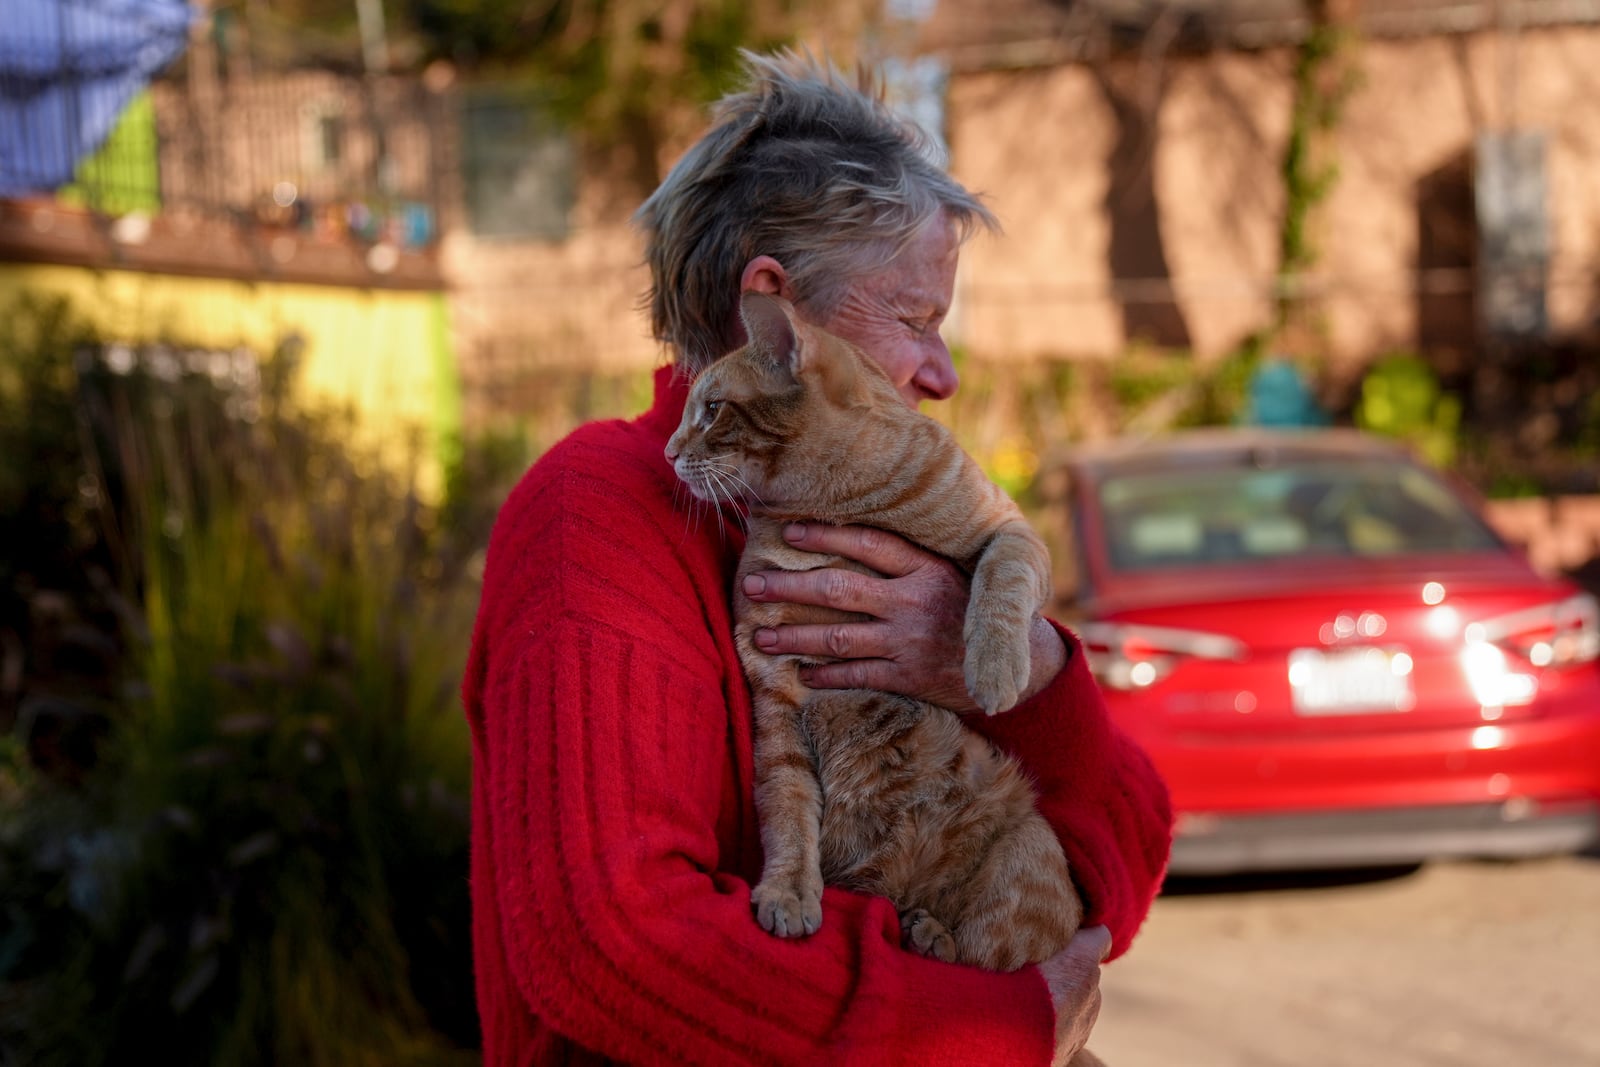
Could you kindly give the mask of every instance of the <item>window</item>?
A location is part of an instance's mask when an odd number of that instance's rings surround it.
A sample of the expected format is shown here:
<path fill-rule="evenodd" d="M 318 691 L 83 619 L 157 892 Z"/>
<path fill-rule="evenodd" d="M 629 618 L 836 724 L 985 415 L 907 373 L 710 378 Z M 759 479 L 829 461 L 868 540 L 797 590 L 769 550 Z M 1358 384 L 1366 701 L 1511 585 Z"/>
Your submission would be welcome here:
<path fill-rule="evenodd" d="M 1491 335 L 1505 337 L 1541 336 L 1547 329 L 1546 280 L 1550 251 L 1546 198 L 1546 135 L 1539 130 L 1481 134 L 1476 145 L 1476 203 L 1479 234 L 1480 306 L 1484 325 Z"/>
<path fill-rule="evenodd" d="M 1420 467 L 1383 460 L 1311 460 L 1263 470 L 1249 466 L 1189 467 L 1117 475 L 1106 480 L 1099 491 L 1113 566 L 1124 571 L 1313 559 L 1319 556 L 1379 557 L 1422 553 L 1487 551 L 1498 546 L 1493 533 L 1441 482 Z"/>
<path fill-rule="evenodd" d="M 569 234 L 570 214 L 575 198 L 575 151 L 570 135 L 555 124 L 534 97 L 501 90 L 478 90 L 463 99 L 461 119 L 463 168 L 466 204 L 473 233 L 485 237 L 561 239 Z"/>
<path fill-rule="evenodd" d="M 337 169 L 344 156 L 345 125 L 341 110 L 336 103 L 324 102 L 305 106 L 302 117 L 302 150 L 306 171 L 310 173 L 320 173 Z"/>

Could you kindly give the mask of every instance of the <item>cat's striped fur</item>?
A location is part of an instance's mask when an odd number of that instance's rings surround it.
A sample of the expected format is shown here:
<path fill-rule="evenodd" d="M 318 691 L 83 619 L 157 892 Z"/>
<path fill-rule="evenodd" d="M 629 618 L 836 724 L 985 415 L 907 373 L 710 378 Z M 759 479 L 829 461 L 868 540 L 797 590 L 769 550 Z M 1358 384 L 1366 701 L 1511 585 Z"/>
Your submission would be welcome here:
<path fill-rule="evenodd" d="M 929 956 L 1005 971 L 1043 959 L 1065 947 L 1083 913 L 1060 844 L 1035 808 L 1033 788 L 1016 763 L 969 729 L 949 710 L 901 696 L 866 690 L 810 690 L 798 681 L 799 657 L 766 655 L 753 647 L 757 627 L 838 620 L 838 611 L 801 605 L 751 602 L 737 595 L 736 638 L 755 703 L 755 787 L 764 853 L 764 874 L 751 896 L 759 923 L 777 936 L 802 936 L 820 927 L 823 882 L 888 897 L 900 911 L 906 945 Z M 777 298 L 747 293 L 741 306 L 750 343 L 702 371 L 691 390 L 682 423 L 666 449 L 680 477 L 698 498 L 716 504 L 739 497 L 750 507 L 749 534 L 737 580 L 758 569 L 807 569 L 850 561 L 795 551 L 780 536 L 786 520 L 863 524 L 894 531 L 961 564 L 973 577 L 965 628 L 965 677 L 974 700 L 992 715 L 1015 704 L 1029 676 L 1028 630 L 1048 591 L 1049 554 L 1010 499 L 987 479 L 941 424 L 908 408 L 888 379 L 854 347 L 793 317 L 792 308 Z"/>

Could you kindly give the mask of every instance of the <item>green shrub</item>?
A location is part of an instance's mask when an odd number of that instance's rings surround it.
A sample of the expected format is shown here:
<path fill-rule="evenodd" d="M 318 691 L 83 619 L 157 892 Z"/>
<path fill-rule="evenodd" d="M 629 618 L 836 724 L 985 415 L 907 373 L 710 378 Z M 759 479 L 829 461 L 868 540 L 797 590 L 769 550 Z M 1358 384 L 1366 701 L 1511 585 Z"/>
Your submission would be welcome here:
<path fill-rule="evenodd" d="M 1228 425 L 1238 420 L 1247 407 L 1250 380 L 1261 360 L 1255 347 L 1246 347 L 1210 364 L 1200 364 L 1189 352 L 1148 352 L 1132 349 L 1113 362 L 1110 379 L 1111 393 L 1121 414 L 1118 422 L 1125 429 L 1147 431 L 1169 427 L 1186 428 Z"/>
<path fill-rule="evenodd" d="M 1242 421 L 1249 406 L 1251 383 L 1262 361 L 1261 351 L 1251 345 L 1229 353 L 1200 374 L 1198 396 L 1177 421 L 1176 426 L 1187 427 L 1224 426 Z"/>
<path fill-rule="evenodd" d="M 1420 357 L 1407 353 L 1395 353 L 1378 360 L 1363 377 L 1354 415 L 1355 424 L 1362 429 L 1407 441 L 1426 459 L 1439 467 L 1449 467 L 1455 463 L 1462 410 L 1460 398 L 1442 390 L 1437 375 Z"/>
<path fill-rule="evenodd" d="M 1157 402 L 1178 392 L 1192 394 L 1203 374 L 1188 353 L 1141 349 L 1137 347 L 1127 350 L 1111 363 L 1108 383 L 1112 396 L 1126 421 Z"/>
<path fill-rule="evenodd" d="M 100 706 L 104 737 L 66 773 L 38 759 L 35 709 L 49 688 L 32 629 L 19 634 L 25 666 L 12 736 L 0 753 L 0 1063 L 67 1064 L 116 1063 L 152 1054 L 174 1063 L 385 1064 L 471 1062 L 474 1034 L 466 895 L 469 737 L 455 697 L 477 594 L 468 570 L 484 531 L 447 527 L 399 475 L 351 451 L 348 415 L 301 410 L 292 400 L 293 344 L 259 366 L 249 353 L 96 344 L 61 305 L 27 305 L 7 314 L 0 365 L 12 368 L 0 393 L 0 426 L 38 412 L 29 455 L 53 457 L 20 491 L 37 532 L 3 551 L 13 608 L 32 619 L 42 592 L 84 607 L 71 617 L 108 620 Z M 73 575 L 92 562 L 99 579 Z"/>

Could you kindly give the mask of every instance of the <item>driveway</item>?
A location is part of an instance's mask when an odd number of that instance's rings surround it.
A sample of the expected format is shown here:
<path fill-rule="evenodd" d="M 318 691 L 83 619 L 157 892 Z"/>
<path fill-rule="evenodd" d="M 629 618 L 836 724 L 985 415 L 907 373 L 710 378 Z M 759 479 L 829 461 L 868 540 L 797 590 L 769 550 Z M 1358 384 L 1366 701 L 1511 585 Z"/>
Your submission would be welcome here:
<path fill-rule="evenodd" d="M 1129 955 L 1103 971 L 1104 1006 L 1091 1047 L 1112 1067 L 1593 1067 L 1600 1064 L 1600 852 L 1581 856 L 1512 863 L 1440 863 L 1389 875 L 1185 883 L 1167 887 Z"/>

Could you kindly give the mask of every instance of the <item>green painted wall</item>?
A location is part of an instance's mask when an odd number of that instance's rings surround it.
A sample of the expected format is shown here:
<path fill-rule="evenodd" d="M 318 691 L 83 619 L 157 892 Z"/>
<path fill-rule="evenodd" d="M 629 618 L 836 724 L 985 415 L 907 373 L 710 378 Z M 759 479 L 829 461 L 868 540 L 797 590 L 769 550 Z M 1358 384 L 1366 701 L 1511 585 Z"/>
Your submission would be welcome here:
<path fill-rule="evenodd" d="M 161 208 L 158 160 L 158 142 L 153 102 L 149 91 L 133 96 L 100 148 L 80 163 L 73 183 L 57 191 L 57 197 L 64 202 L 87 207 L 107 214 L 118 215 L 134 212 L 155 213 Z"/>

